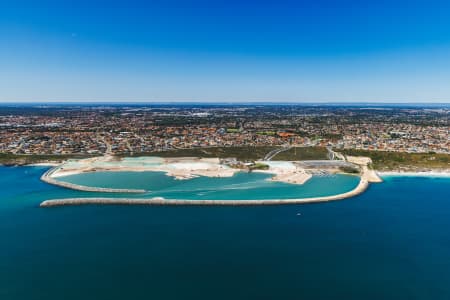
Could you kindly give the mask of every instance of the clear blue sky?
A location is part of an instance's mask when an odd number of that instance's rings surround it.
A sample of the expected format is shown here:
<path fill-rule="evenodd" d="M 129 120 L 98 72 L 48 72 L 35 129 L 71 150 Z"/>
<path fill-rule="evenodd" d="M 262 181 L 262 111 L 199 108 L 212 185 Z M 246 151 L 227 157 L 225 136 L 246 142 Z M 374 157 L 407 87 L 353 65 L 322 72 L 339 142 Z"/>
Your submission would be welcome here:
<path fill-rule="evenodd" d="M 320 1 L 232 1 L 82 1 L 0 1 L 0 101 L 263 101 L 330 102 L 334 101 L 379 102 L 450 102 L 450 1 L 383 1 Z"/>

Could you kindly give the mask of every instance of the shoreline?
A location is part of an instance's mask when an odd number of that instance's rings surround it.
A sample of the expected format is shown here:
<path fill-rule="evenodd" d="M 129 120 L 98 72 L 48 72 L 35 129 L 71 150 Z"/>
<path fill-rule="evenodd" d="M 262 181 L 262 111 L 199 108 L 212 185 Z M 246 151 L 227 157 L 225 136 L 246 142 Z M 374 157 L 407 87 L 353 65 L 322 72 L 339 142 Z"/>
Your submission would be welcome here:
<path fill-rule="evenodd" d="M 53 178 L 79 174 L 90 172 L 102 171 L 109 172 L 130 171 L 134 172 L 151 171 L 159 171 L 166 172 L 168 176 L 173 176 L 179 179 L 188 179 L 200 176 L 225 177 L 234 176 L 229 174 L 225 175 L 224 173 L 215 176 L 199 174 L 190 174 L 194 176 L 185 176 L 185 174 L 176 174 L 182 170 L 177 170 L 173 173 L 167 170 L 151 170 L 146 168 L 132 167 L 127 167 L 123 169 L 118 169 L 114 168 L 109 168 L 93 170 L 85 170 L 87 169 L 66 171 L 61 174 L 52 174 Z M 406 176 L 410 177 L 414 176 L 421 177 L 450 177 L 450 169 L 440 168 L 430 168 L 425 171 L 403 170 L 394 169 L 390 170 L 372 170 L 381 177 L 394 176 Z M 80 158 L 71 158 L 62 160 L 50 160 L 42 162 L 26 163 L 18 163 L 15 161 L 10 163 L 6 162 L 0 163 L 0 167 L 51 167 L 55 168 L 63 165 L 72 160 L 80 161 L 87 160 L 102 160 L 106 158 L 112 160 L 116 157 L 106 155 L 108 156 L 99 156 Z M 266 170 L 254 170 L 253 172 L 272 174 L 274 176 L 270 180 L 283 182 L 284 180 L 276 179 L 277 175 L 282 175 L 279 177 L 287 177 L 286 174 L 277 174 L 277 172 Z M 185 160 L 186 158 L 202 160 L 209 160 L 212 158 L 182 157 L 159 157 L 160 159 L 177 160 Z M 304 180 L 299 180 L 300 184 L 307 181 L 308 179 Z M 352 161 L 358 165 L 359 161 Z M 147 156 L 150 157 L 157 157 L 159 156 Z M 290 162 L 282 160 L 281 162 Z M 260 161 L 259 162 L 267 163 L 268 162 Z M 136 157 L 141 159 L 141 156 Z M 127 158 L 134 158 L 131 156 Z M 343 174 L 352 175 L 348 173 Z M 240 170 L 235 171 L 239 172 Z"/>
<path fill-rule="evenodd" d="M 66 188 L 84 191 L 95 192 L 128 193 L 145 193 L 145 190 L 127 189 L 101 188 L 77 185 L 57 180 L 57 177 L 89 172 L 152 171 L 161 171 L 180 180 L 193 178 L 198 176 L 219 177 L 230 177 L 241 170 L 222 165 L 217 159 L 187 158 L 169 158 L 161 159 L 161 163 L 151 164 L 153 157 L 148 161 L 144 161 L 140 164 L 128 164 L 122 160 L 118 161 L 111 157 L 102 157 L 84 160 L 80 164 L 77 160 L 73 166 L 68 162 L 62 164 L 44 163 L 31 164 L 28 166 L 46 166 L 53 167 L 45 172 L 41 178 L 45 182 Z M 367 168 L 371 160 L 364 157 L 350 157 L 349 161 L 360 166 L 361 170 L 359 183 L 353 190 L 340 194 L 320 197 L 285 199 L 248 200 L 196 200 L 153 198 L 101 198 L 97 197 L 87 198 L 52 199 L 43 201 L 39 206 L 43 207 L 69 205 L 97 204 L 118 205 L 224 205 L 231 206 L 297 204 L 323 202 L 346 199 L 361 194 L 368 188 L 370 182 L 382 182 L 384 177 L 396 176 L 401 177 L 450 177 L 450 169 L 409 172 L 405 171 L 378 171 Z M 304 184 L 312 175 L 292 162 L 279 162 L 275 161 L 267 163 L 271 166 L 269 170 L 254 170 L 254 172 L 271 174 L 273 176 L 269 180 L 289 183 Z"/>

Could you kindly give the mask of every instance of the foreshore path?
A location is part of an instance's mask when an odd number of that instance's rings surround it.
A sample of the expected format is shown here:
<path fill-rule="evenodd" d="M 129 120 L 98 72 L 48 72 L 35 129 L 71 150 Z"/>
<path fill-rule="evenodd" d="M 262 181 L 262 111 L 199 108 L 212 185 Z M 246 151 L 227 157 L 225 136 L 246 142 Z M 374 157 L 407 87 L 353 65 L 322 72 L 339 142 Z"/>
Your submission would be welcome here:
<path fill-rule="evenodd" d="M 278 148 L 273 150 L 266 154 L 264 158 L 263 157 L 263 161 L 269 161 L 278 154 L 282 152 L 290 150 L 293 147 L 288 145 L 289 146 L 283 146 L 282 148 Z"/>

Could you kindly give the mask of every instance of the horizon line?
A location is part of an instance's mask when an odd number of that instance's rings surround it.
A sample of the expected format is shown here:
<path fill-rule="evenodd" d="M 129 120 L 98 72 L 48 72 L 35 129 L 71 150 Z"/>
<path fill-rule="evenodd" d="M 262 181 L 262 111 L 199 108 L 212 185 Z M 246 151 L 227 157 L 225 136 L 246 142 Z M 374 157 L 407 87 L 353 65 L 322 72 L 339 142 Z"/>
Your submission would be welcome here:
<path fill-rule="evenodd" d="M 146 105 L 154 104 L 152 105 L 165 104 L 199 104 L 222 105 L 244 104 L 253 105 L 328 105 L 428 105 L 426 106 L 435 105 L 450 105 L 450 101 L 446 102 L 408 102 L 404 101 L 392 102 L 362 101 L 358 102 L 352 101 L 317 101 L 313 102 L 303 101 L 251 101 L 253 100 L 245 101 L 191 101 L 181 100 L 159 101 L 130 101 L 112 100 L 104 101 L 100 100 L 92 101 L 49 101 L 0 101 L 0 105 L 21 105 L 25 104 L 29 105 L 50 104 L 79 104 L 83 105 L 96 104 L 113 104 Z"/>

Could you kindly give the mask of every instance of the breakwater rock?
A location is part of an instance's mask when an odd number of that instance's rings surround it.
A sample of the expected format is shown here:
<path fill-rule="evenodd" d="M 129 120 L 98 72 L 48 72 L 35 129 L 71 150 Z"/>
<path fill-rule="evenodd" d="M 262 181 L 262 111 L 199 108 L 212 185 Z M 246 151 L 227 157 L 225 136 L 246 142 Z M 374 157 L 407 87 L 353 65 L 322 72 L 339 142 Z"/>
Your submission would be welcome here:
<path fill-rule="evenodd" d="M 110 188 L 92 187 L 74 184 L 57 180 L 50 176 L 60 168 L 56 167 L 49 170 L 42 175 L 40 179 L 45 182 L 51 184 L 62 187 L 77 190 L 90 192 L 94 192 L 117 193 L 144 193 L 148 191 L 141 189 L 120 189 Z"/>
<path fill-rule="evenodd" d="M 369 183 L 366 179 L 362 178 L 356 188 L 348 192 L 331 196 L 291 199 L 277 199 L 255 200 L 196 200 L 174 199 L 155 198 L 145 199 L 117 198 L 75 198 L 55 199 L 43 201 L 40 205 L 40 207 L 47 207 L 79 205 L 152 205 L 200 205 L 209 206 L 213 205 L 226 206 L 243 206 L 266 205 L 299 204 L 323 202 L 346 199 L 355 196 L 363 192 L 367 189 Z"/>

